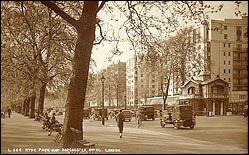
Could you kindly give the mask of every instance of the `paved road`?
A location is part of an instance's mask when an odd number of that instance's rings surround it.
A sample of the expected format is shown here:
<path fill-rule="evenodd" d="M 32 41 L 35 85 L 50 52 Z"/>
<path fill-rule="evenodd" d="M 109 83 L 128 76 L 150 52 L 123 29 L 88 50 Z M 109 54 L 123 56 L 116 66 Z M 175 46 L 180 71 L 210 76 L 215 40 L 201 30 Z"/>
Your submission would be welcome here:
<path fill-rule="evenodd" d="M 91 119 L 85 120 L 83 124 L 84 132 L 84 138 L 87 140 L 96 144 L 96 154 L 124 153 L 127 154 L 164 154 L 187 153 L 195 154 L 196 153 L 200 154 L 225 153 L 229 154 L 232 153 L 248 153 L 248 119 L 241 116 L 225 116 L 221 117 L 197 117 L 197 126 L 192 130 L 188 129 L 188 128 L 177 130 L 170 126 L 162 129 L 159 124 L 159 119 L 152 121 L 144 121 L 144 128 L 140 129 L 136 128 L 135 119 L 130 122 L 125 122 L 124 134 L 122 139 L 119 138 L 118 128 L 114 119 L 110 119 L 106 121 L 104 127 L 100 121 L 95 121 Z M 42 131 L 40 123 L 19 114 L 13 113 L 13 118 L 2 119 L 1 124 L 1 153 L 30 153 L 26 151 L 24 152 L 25 147 L 26 148 L 36 149 L 37 153 L 53 153 L 42 150 L 38 151 L 39 148 L 46 148 L 53 149 L 59 148 L 58 144 L 53 141 L 55 134 L 49 137 L 47 132 Z M 23 152 L 7 152 L 11 151 L 15 148 L 21 148 Z M 63 116 L 57 116 L 61 123 L 63 120 Z M 63 154 L 67 152 L 59 152 Z"/>
<path fill-rule="evenodd" d="M 101 121 L 85 120 L 84 124 L 85 138 L 97 144 L 97 146 L 103 151 L 99 153 L 106 153 L 104 149 L 120 149 L 121 153 L 135 153 L 150 154 L 148 153 L 160 154 L 171 153 L 169 154 L 182 153 L 192 153 L 190 154 L 199 153 L 209 154 L 216 153 L 248 153 L 248 119 L 240 116 L 233 116 L 231 117 L 226 116 L 222 117 L 197 117 L 197 126 L 192 130 L 187 128 L 176 130 L 171 126 L 162 129 L 159 124 L 159 119 L 152 121 L 144 121 L 144 128 L 142 129 L 135 128 L 135 121 L 125 123 L 124 134 L 122 139 L 119 138 L 118 129 L 114 120 L 108 120 L 105 126 L 101 126 Z M 103 136 L 102 132 L 106 133 Z"/>

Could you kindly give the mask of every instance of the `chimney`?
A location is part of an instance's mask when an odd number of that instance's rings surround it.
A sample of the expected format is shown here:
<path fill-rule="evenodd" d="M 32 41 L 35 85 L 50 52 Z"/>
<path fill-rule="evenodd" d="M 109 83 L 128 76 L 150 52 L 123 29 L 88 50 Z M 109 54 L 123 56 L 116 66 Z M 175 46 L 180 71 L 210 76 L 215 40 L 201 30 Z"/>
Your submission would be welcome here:
<path fill-rule="evenodd" d="M 202 72 L 201 72 L 198 79 L 204 81 L 211 79 L 210 78 L 210 73 L 206 71 Z"/>

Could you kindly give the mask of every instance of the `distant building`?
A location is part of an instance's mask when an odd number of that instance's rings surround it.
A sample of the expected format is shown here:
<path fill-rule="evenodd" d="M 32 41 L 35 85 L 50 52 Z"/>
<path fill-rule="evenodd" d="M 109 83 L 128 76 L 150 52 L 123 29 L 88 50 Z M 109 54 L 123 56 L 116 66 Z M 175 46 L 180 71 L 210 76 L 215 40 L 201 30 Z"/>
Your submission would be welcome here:
<path fill-rule="evenodd" d="M 137 107 L 138 101 L 138 91 L 137 87 L 138 87 L 137 83 L 138 71 L 137 61 L 136 57 L 130 58 L 132 59 L 127 60 L 126 67 L 126 103 L 128 107 Z"/>
<path fill-rule="evenodd" d="M 230 111 L 236 114 L 240 114 L 243 110 L 244 105 L 248 104 L 248 16 L 245 16 L 240 19 L 210 20 L 208 26 L 206 25 L 197 26 L 191 35 L 201 34 L 201 40 L 197 45 L 197 51 L 204 57 L 202 69 L 204 72 L 205 80 L 200 80 L 203 81 L 214 79 L 218 76 L 222 80 L 228 83 L 228 102 L 223 103 L 228 105 L 226 111 Z M 166 77 L 161 77 L 159 72 L 151 66 L 146 65 L 140 62 L 138 58 L 135 57 L 127 61 L 127 98 L 129 106 L 136 106 L 146 104 L 148 98 L 158 97 L 162 96 L 161 89 L 161 82 L 166 83 Z M 181 88 L 182 84 L 179 80 L 179 73 L 173 73 L 171 78 L 170 85 L 168 92 L 168 96 L 178 96 L 182 93 Z M 188 80 L 191 76 L 197 78 L 198 75 L 188 71 L 187 78 Z M 163 88 L 165 92 L 166 87 Z M 156 63 L 154 67 L 156 67 Z"/>
<path fill-rule="evenodd" d="M 248 103 L 248 16 L 245 16 L 240 19 L 235 19 L 215 20 L 211 20 L 207 26 L 201 26 L 199 29 L 202 35 L 205 42 L 202 46 L 206 49 L 204 50 L 205 60 L 205 70 L 210 73 L 210 78 L 212 79 L 219 75 L 220 78 L 229 83 L 230 90 L 229 91 L 229 108 L 233 113 L 241 114 L 244 105 Z"/>

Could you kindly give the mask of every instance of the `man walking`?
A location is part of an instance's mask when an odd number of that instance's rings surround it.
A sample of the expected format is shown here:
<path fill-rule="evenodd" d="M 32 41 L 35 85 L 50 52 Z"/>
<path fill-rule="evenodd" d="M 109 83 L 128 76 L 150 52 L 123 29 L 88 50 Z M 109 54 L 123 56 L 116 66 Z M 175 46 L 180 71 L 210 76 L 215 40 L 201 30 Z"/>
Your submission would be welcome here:
<path fill-rule="evenodd" d="M 11 109 L 9 107 L 8 110 L 7 110 L 9 118 L 11 117 Z"/>
<path fill-rule="evenodd" d="M 124 120 L 124 116 L 122 112 L 122 110 L 120 110 L 119 114 L 118 114 L 116 119 L 119 130 L 120 136 L 120 138 L 122 138 L 123 126 L 124 122 L 123 124 Z"/>

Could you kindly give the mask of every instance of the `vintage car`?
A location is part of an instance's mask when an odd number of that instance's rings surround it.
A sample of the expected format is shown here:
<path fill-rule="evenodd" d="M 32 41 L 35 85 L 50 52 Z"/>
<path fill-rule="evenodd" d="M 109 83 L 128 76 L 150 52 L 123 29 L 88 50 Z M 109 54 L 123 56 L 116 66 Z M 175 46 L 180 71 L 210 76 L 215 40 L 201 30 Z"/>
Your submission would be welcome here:
<path fill-rule="evenodd" d="M 124 115 L 125 122 L 127 119 L 130 123 L 132 117 L 132 113 L 131 110 L 122 110 L 122 114 Z"/>
<path fill-rule="evenodd" d="M 155 111 L 153 106 L 143 106 L 139 108 L 139 111 L 142 115 L 142 120 L 145 120 L 150 119 L 155 120 Z"/>
<path fill-rule="evenodd" d="M 196 124 L 195 118 L 194 117 L 194 113 L 192 107 L 193 106 L 185 105 L 176 105 L 178 106 L 174 106 L 170 112 L 169 110 L 163 111 L 162 117 L 160 121 L 160 123 L 161 127 L 165 127 L 165 125 L 169 124 L 173 124 L 174 126 L 174 128 L 179 129 L 181 127 L 190 127 L 192 130 Z"/>
<path fill-rule="evenodd" d="M 102 110 L 104 113 L 104 118 L 108 120 L 107 109 L 104 109 L 104 112 L 102 108 L 97 108 L 95 109 L 94 110 L 93 119 L 96 120 L 102 120 Z"/>
<path fill-rule="evenodd" d="M 90 118 L 91 114 L 90 116 L 91 110 L 88 108 L 84 108 L 83 111 L 83 118 L 91 119 Z"/>

